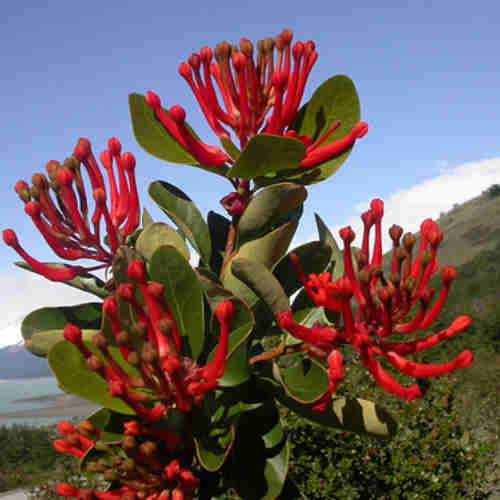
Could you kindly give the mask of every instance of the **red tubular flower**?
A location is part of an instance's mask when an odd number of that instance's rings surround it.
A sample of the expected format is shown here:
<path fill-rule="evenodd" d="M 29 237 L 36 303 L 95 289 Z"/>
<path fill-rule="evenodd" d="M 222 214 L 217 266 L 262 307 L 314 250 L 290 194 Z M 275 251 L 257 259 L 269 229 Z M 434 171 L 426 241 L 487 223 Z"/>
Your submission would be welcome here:
<path fill-rule="evenodd" d="M 291 127 L 299 109 L 309 75 L 318 57 L 314 42 L 297 42 L 292 46 L 293 32 L 285 29 L 278 37 L 259 41 L 256 52 L 252 43 L 246 37 L 241 40 L 238 49 L 225 42 L 219 43 L 214 51 L 206 46 L 197 54 L 193 54 L 179 66 L 179 73 L 186 81 L 198 103 L 210 127 L 220 139 L 229 140 L 230 134 L 227 129 L 231 129 L 243 149 L 250 138 L 260 133 L 291 137 L 303 142 L 307 148 L 305 157 L 300 164 L 301 169 L 312 168 L 349 150 L 357 140 L 366 134 L 368 127 L 364 122 L 359 123 L 340 140 L 327 143 L 332 133 L 342 124 L 336 121 L 325 134 L 314 142 L 310 136 L 299 136 Z M 157 119 L 180 146 L 202 165 L 217 167 L 233 163 L 234 159 L 219 148 L 202 143 L 185 125 L 185 111 L 179 106 L 173 106 L 168 112 L 162 108 L 160 98 L 150 90 L 146 95 L 146 104 L 153 109 Z"/>
<path fill-rule="evenodd" d="M 344 243 L 344 277 L 332 282 L 330 273 L 305 276 L 297 256 L 292 255 L 291 259 L 305 290 L 316 305 L 341 314 L 342 325 L 306 327 L 295 322 L 290 311 L 282 312 L 277 319 L 281 328 L 303 342 L 310 356 L 324 357 L 324 353 L 328 352 L 329 384 L 327 391 L 314 407 L 317 411 L 324 411 L 330 404 L 332 395 L 344 376 L 340 346 L 349 343 L 358 351 L 362 363 L 381 387 L 392 394 L 410 401 L 423 395 L 417 383 L 406 387 L 397 382 L 382 366 L 377 358 L 385 358 L 393 368 L 405 375 L 416 378 L 425 378 L 443 375 L 468 366 L 473 362 L 473 354 L 467 349 L 450 362 L 439 365 L 423 364 L 408 360 L 406 356 L 429 349 L 471 327 L 472 319 L 466 316 L 460 316 L 445 330 L 426 337 L 405 342 L 390 342 L 382 339 L 397 334 L 410 334 L 427 329 L 438 317 L 443 308 L 456 272 L 454 268 L 444 267 L 442 271 L 442 290 L 432 304 L 434 290 L 429 288 L 430 279 L 437 271 L 437 252 L 444 235 L 435 222 L 429 219 L 423 222 L 421 228 L 421 242 L 416 257 L 412 260 L 412 248 L 416 239 L 408 232 L 400 243 L 403 229 L 395 225 L 389 230 L 393 245 L 390 280 L 385 278 L 381 269 L 382 261 L 382 235 L 383 201 L 373 199 L 369 211 L 363 214 L 364 232 L 361 252 L 357 256 L 358 269 L 356 273 L 351 255 L 351 245 L 355 236 L 350 226 L 341 230 L 340 235 Z M 370 256 L 369 242 L 370 230 L 375 225 L 375 238 L 373 251 Z M 419 309 L 412 315 L 412 308 L 419 301 Z M 351 304 L 352 295 L 356 303 L 356 315 Z M 413 319 L 405 320 L 411 313 Z"/>
<path fill-rule="evenodd" d="M 93 154 L 90 143 L 87 139 L 81 138 L 74 150 L 73 156 L 65 161 L 62 165 L 55 161 L 48 162 L 47 167 L 48 178 L 41 174 L 34 174 L 31 188 L 25 181 L 19 181 L 15 186 L 15 191 L 25 204 L 25 211 L 55 254 L 65 260 L 73 261 L 82 259 L 97 261 L 98 265 L 91 267 L 47 265 L 38 261 L 29 255 L 21 246 L 13 230 L 8 229 L 3 232 L 4 242 L 15 250 L 31 267 L 34 271 L 53 281 L 68 281 L 86 272 L 104 268 L 111 264 L 114 253 L 139 226 L 140 210 L 134 171 L 135 167 L 135 157 L 130 153 L 121 154 L 121 145 L 118 139 L 112 137 L 108 142 L 108 149 L 101 153 L 100 160 L 107 174 L 110 199 L 109 206 L 107 199 L 107 189 L 102 172 Z M 89 205 L 84 179 L 83 171 L 87 173 L 95 203 L 92 215 L 89 219 Z M 104 222 L 109 248 L 104 247 L 101 237 L 101 222 Z M 118 175 L 118 183 L 115 174 L 115 169 Z"/>

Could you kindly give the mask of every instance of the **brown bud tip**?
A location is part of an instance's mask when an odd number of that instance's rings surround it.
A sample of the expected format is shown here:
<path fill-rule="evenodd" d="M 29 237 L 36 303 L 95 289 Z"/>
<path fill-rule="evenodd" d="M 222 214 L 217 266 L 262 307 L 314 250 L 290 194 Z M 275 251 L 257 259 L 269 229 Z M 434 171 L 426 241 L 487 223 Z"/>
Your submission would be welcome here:
<path fill-rule="evenodd" d="M 371 271 L 369 269 L 365 268 L 360 271 L 358 275 L 358 278 L 361 284 L 366 285 L 370 282 L 371 275 Z"/>
<path fill-rule="evenodd" d="M 142 338 L 146 337 L 147 331 L 147 324 L 141 321 L 138 322 L 132 326 L 132 332 Z"/>
<path fill-rule="evenodd" d="M 5 229 L 2 234 L 3 236 L 3 240 L 6 245 L 11 247 L 18 246 L 18 241 L 17 236 L 14 230 L 10 229 Z"/>
<path fill-rule="evenodd" d="M 140 445 L 139 448 L 140 453 L 141 453 L 145 456 L 149 457 L 155 454 L 158 448 L 158 446 L 155 442 L 151 441 L 146 441 Z"/>
<path fill-rule="evenodd" d="M 78 430 L 84 434 L 89 435 L 95 434 L 97 430 L 93 423 L 88 420 L 83 420 L 78 426 Z"/>
<path fill-rule="evenodd" d="M 111 482 L 118 480 L 120 476 L 118 472 L 114 470 L 110 469 L 109 469 L 105 471 L 103 475 L 105 480 Z"/>
<path fill-rule="evenodd" d="M 108 344 L 107 340 L 105 336 L 102 332 L 100 332 L 95 334 L 92 338 L 92 342 L 97 348 L 102 349 L 106 349 Z"/>
<path fill-rule="evenodd" d="M 65 327 L 63 333 L 64 338 L 69 341 L 73 343 L 78 344 L 82 342 L 82 332 L 80 328 L 75 325 L 68 323 Z"/>
<path fill-rule="evenodd" d="M 399 244 L 399 241 L 403 233 L 403 229 L 401 226 L 397 225 L 392 225 L 389 230 L 389 234 L 392 240 L 395 244 Z"/>
<path fill-rule="evenodd" d="M 70 186 L 74 179 L 74 176 L 72 172 L 67 168 L 63 167 L 58 170 L 56 174 L 56 178 L 57 182 L 61 185 Z"/>
<path fill-rule="evenodd" d="M 149 342 L 145 342 L 143 346 L 142 352 L 141 356 L 144 361 L 148 363 L 151 363 L 157 359 L 158 354 L 156 348 L 153 343 Z"/>
<path fill-rule="evenodd" d="M 121 152 L 122 147 L 121 143 L 119 139 L 115 137 L 113 137 L 108 140 L 108 149 L 112 156 L 119 156 Z"/>
<path fill-rule="evenodd" d="M 136 161 L 135 157 L 131 152 L 127 152 L 122 155 L 120 162 L 121 166 L 127 171 L 130 172 L 134 170 L 136 165 Z"/>
<path fill-rule="evenodd" d="M 90 370 L 94 371 L 98 371 L 102 369 L 103 367 L 103 363 L 99 357 L 95 355 L 91 355 L 87 360 L 87 365 Z"/>
<path fill-rule="evenodd" d="M 20 180 L 15 184 L 14 189 L 16 193 L 22 201 L 26 202 L 29 201 L 30 197 L 29 185 L 23 180 Z"/>
<path fill-rule="evenodd" d="M 37 218 L 40 216 L 41 212 L 41 208 L 39 203 L 35 201 L 31 201 L 27 203 L 26 204 L 24 209 L 26 214 L 33 218 Z"/>
<path fill-rule="evenodd" d="M 170 333 L 174 325 L 174 321 L 172 319 L 166 318 L 161 318 L 156 324 L 162 334 L 167 335 Z"/>
<path fill-rule="evenodd" d="M 120 331 L 116 336 L 116 340 L 119 345 L 127 344 L 129 341 L 129 336 L 127 332 L 125 331 Z"/>
<path fill-rule="evenodd" d="M 273 50 L 275 45 L 275 42 L 273 38 L 266 38 L 263 43 L 263 47 L 264 51 L 269 52 Z"/>
<path fill-rule="evenodd" d="M 80 138 L 78 142 L 73 151 L 73 155 L 78 161 L 82 162 L 87 159 L 91 152 L 91 144 L 89 140 L 85 138 Z"/>
<path fill-rule="evenodd" d="M 404 235 L 403 240 L 403 244 L 405 248 L 408 252 L 412 252 L 411 251 L 416 241 L 416 240 L 415 236 L 411 233 L 409 232 Z"/>
<path fill-rule="evenodd" d="M 121 445 L 124 450 L 131 450 L 136 448 L 137 446 L 137 442 L 135 438 L 135 437 L 128 435 L 130 436 L 125 436 L 123 440 Z"/>
<path fill-rule="evenodd" d="M 244 55 L 248 57 L 252 57 L 253 53 L 253 46 L 251 42 L 248 38 L 242 38 L 240 41 L 239 46 L 241 51 Z"/>
<path fill-rule="evenodd" d="M 75 432 L 68 435 L 66 437 L 67 442 L 70 443 L 71 446 L 78 446 L 80 443 L 80 438 L 79 434 Z"/>
<path fill-rule="evenodd" d="M 355 255 L 356 260 L 359 269 L 363 268 L 367 263 L 367 258 L 365 254 L 361 249 L 357 249 Z"/>
<path fill-rule="evenodd" d="M 184 124 L 186 117 L 186 113 L 183 107 L 179 105 L 173 105 L 169 110 L 170 115 L 173 121 L 174 120 L 177 124 L 181 125 Z"/>
<path fill-rule="evenodd" d="M 32 177 L 32 184 L 38 188 L 40 190 L 46 190 L 48 186 L 48 182 L 46 177 L 43 174 L 39 173 L 35 173 Z M 16 184 L 16 193 L 17 191 L 17 186 L 20 183 Z M 27 183 L 24 183 L 26 186 L 27 187 Z M 23 182 L 25 181 L 21 181 L 19 182 Z"/>
<path fill-rule="evenodd" d="M 121 467 L 124 471 L 131 472 L 131 471 L 135 470 L 136 465 L 134 460 L 130 458 L 129 458 L 127 459 L 126 459 L 122 462 Z"/>
<path fill-rule="evenodd" d="M 140 283 L 144 283 L 146 280 L 146 274 L 144 262 L 138 260 L 134 260 L 129 263 L 127 270 L 128 277 L 134 281 Z"/>
<path fill-rule="evenodd" d="M 400 273 L 394 272 L 392 272 L 391 275 L 390 279 L 393 284 L 397 286 L 398 286 L 401 280 L 401 276 Z"/>
<path fill-rule="evenodd" d="M 411 277 L 408 277 L 404 284 L 404 288 L 410 292 L 412 292 L 414 289 L 416 285 L 416 280 L 413 276 L 409 276 Z"/>
<path fill-rule="evenodd" d="M 130 351 L 127 357 L 127 362 L 134 366 L 138 365 L 140 363 L 140 359 L 138 353 L 134 351 Z"/>
<path fill-rule="evenodd" d="M 455 280 L 457 276 L 457 272 L 455 268 L 451 266 L 447 266 L 442 269 L 442 279 L 445 284 L 446 284 L 450 283 Z"/>
<path fill-rule="evenodd" d="M 97 205 L 102 206 L 106 205 L 106 194 L 103 188 L 98 188 L 93 191 L 93 197 Z"/>
<path fill-rule="evenodd" d="M 60 167 L 60 163 L 55 160 L 51 160 L 47 162 L 46 166 L 46 170 L 49 177 L 49 178 L 54 179 L 55 177 L 56 172 Z"/>
<path fill-rule="evenodd" d="M 159 96 L 155 93 L 151 91 L 147 91 L 145 96 L 145 100 L 147 105 L 152 108 L 155 109 L 161 108 L 161 101 Z"/>

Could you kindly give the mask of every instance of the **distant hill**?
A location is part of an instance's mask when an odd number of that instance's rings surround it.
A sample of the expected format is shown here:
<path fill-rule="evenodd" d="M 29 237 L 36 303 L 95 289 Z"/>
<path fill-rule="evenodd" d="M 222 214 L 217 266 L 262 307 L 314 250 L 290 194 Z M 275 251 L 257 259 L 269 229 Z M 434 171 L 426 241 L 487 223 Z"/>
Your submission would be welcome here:
<path fill-rule="evenodd" d="M 0 379 L 31 378 L 47 376 L 51 375 L 46 359 L 35 357 L 20 344 L 8 346 L 0 349 Z"/>

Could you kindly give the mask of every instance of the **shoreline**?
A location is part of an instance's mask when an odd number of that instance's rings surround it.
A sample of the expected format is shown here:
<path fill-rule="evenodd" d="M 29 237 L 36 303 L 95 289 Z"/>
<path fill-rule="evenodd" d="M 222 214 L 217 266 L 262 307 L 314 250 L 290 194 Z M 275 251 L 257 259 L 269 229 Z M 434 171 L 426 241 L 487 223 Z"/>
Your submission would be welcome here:
<path fill-rule="evenodd" d="M 99 406 L 87 401 L 68 394 L 56 394 L 50 395 L 19 399 L 14 401 L 15 403 L 38 402 L 46 402 L 50 404 L 46 407 L 23 410 L 17 410 L 0 413 L 0 424 L 5 420 L 29 418 L 83 417 L 90 414 L 99 408 Z"/>

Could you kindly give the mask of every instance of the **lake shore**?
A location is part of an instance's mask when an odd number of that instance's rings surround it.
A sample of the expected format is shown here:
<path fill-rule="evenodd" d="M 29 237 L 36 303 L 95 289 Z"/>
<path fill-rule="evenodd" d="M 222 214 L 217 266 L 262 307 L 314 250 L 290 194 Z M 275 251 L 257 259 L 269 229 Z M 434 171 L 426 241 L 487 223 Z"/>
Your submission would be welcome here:
<path fill-rule="evenodd" d="M 12 402 L 17 404 L 30 403 L 39 403 L 46 404 L 46 407 L 12 411 L 0 413 L 0 425 L 2 420 L 13 419 L 31 418 L 80 417 L 87 416 L 98 408 L 98 406 L 71 395 L 65 394 L 58 394 L 54 395 L 48 395 L 18 399 Z"/>

